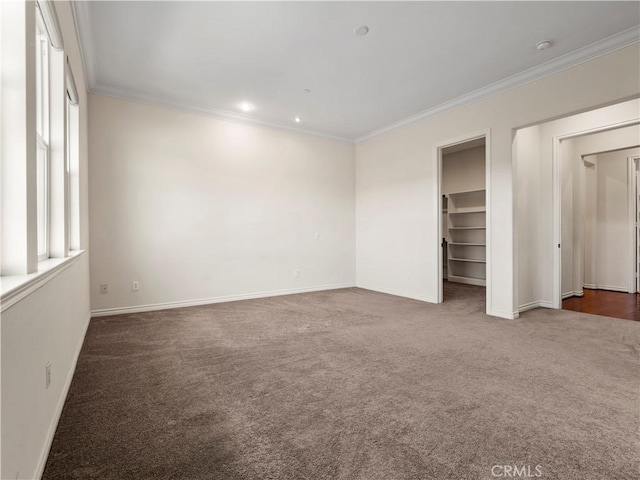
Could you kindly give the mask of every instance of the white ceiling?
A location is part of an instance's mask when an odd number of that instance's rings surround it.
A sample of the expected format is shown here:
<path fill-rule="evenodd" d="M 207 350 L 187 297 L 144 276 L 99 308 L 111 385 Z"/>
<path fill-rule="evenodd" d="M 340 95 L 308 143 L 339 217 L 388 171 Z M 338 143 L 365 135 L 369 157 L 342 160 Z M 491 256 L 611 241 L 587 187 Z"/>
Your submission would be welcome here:
<path fill-rule="evenodd" d="M 74 7 L 91 91 L 202 112 L 217 116 L 276 125 L 351 140 L 355 140 L 414 115 L 440 111 L 450 105 L 522 83 L 638 40 L 640 17 L 640 2 L 152 2 L 95 1 L 74 3 Z M 536 51 L 536 42 L 551 39 L 555 45 L 546 51 Z M 236 106 L 244 101 L 252 103 L 256 109 L 245 115 Z M 365 24 L 371 29 L 365 37 L 355 36 L 352 29 Z M 303 118 L 300 124 L 293 122 L 296 114 Z"/>

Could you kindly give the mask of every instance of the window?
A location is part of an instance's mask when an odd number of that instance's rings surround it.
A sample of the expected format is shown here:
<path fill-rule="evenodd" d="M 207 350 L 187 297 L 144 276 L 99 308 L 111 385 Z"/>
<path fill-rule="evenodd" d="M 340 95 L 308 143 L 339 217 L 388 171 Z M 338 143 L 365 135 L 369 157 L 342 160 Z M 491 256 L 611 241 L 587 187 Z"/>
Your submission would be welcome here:
<path fill-rule="evenodd" d="M 49 146 L 49 87 L 50 83 L 49 70 L 49 48 L 50 43 L 40 10 L 36 9 L 36 111 L 37 153 L 36 173 L 37 177 L 36 187 L 37 195 L 37 248 L 38 260 L 49 258 L 49 237 L 50 179 Z"/>
<path fill-rule="evenodd" d="M 5 72 L 12 72 L 11 79 L 25 77 L 25 85 L 11 85 L 18 88 L 2 90 L 2 100 L 9 98 L 18 115 L 30 122 L 2 122 L 3 149 L 13 154 L 0 156 L 3 201 L 0 205 L 0 232 L 2 236 L 0 244 L 0 291 L 3 296 L 3 308 L 11 291 L 18 298 L 24 286 L 33 284 L 43 275 L 65 263 L 66 257 L 77 257 L 80 249 L 79 188 L 79 157 L 80 117 L 79 100 L 68 58 L 65 52 L 53 0 L 37 0 L 33 2 L 20 2 L 21 8 L 3 10 L 2 25 L 9 25 L 14 21 L 24 23 L 29 17 L 35 23 L 32 37 L 26 40 L 22 35 L 7 36 L 19 48 L 8 59 L 6 71 L 3 57 L 3 86 L 7 76 Z"/>

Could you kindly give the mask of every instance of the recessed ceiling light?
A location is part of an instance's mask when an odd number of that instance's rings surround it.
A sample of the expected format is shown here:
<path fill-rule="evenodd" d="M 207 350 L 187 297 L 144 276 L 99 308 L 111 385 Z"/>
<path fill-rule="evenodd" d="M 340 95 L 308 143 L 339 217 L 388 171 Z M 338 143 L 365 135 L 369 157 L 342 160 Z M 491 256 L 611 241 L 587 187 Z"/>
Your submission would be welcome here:
<path fill-rule="evenodd" d="M 547 40 L 539 42 L 536 46 L 536 49 L 540 51 L 545 50 L 551 47 L 552 46 L 552 42 L 548 40 Z"/>
<path fill-rule="evenodd" d="M 302 121 L 301 117 L 297 116 L 295 118 L 295 122 L 298 123 L 300 123 Z"/>
<path fill-rule="evenodd" d="M 357 27 L 353 30 L 355 35 L 359 36 L 363 36 L 367 35 L 369 31 L 369 27 L 365 25 L 364 25 Z"/>
<path fill-rule="evenodd" d="M 312 91 L 310 89 L 306 88 L 302 91 L 304 91 L 304 93 L 308 94 Z"/>
<path fill-rule="evenodd" d="M 254 106 L 251 104 L 247 102 L 242 102 L 244 103 L 240 103 L 238 106 L 242 111 L 247 112 L 253 110 Z"/>

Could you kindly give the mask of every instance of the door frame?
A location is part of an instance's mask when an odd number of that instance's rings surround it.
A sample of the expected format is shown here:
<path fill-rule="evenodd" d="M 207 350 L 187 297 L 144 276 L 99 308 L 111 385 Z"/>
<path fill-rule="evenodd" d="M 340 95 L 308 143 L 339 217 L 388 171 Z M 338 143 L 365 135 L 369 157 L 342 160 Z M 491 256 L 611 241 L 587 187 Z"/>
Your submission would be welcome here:
<path fill-rule="evenodd" d="M 435 217 L 438 219 L 435 239 L 437 247 L 438 268 L 436 269 L 438 290 L 437 303 L 443 303 L 443 233 L 442 225 L 443 221 L 442 210 L 442 151 L 446 148 L 482 138 L 485 138 L 485 193 L 486 215 L 486 314 L 491 314 L 491 293 L 492 289 L 491 234 L 492 230 L 491 213 L 491 129 L 487 128 L 438 143 L 433 146 L 433 155 L 436 160 L 436 175 L 435 204 L 437 209 Z"/>
<path fill-rule="evenodd" d="M 628 156 L 628 204 L 629 226 L 629 255 L 630 263 L 635 266 L 630 273 L 629 284 L 629 293 L 635 293 L 640 291 L 640 235 L 638 231 L 638 227 L 640 204 L 640 194 L 638 180 L 638 170 L 640 166 L 640 155 Z"/>
<path fill-rule="evenodd" d="M 562 309 L 562 257 L 561 246 L 562 242 L 561 235 L 562 218 L 561 211 L 561 183 L 560 178 L 561 144 L 562 141 L 595 133 L 600 133 L 640 124 L 640 118 L 608 125 L 585 130 L 554 136 L 552 140 L 552 161 L 553 183 L 553 236 L 554 242 L 552 246 L 554 251 L 553 256 L 553 286 L 552 307 L 556 309 Z"/>

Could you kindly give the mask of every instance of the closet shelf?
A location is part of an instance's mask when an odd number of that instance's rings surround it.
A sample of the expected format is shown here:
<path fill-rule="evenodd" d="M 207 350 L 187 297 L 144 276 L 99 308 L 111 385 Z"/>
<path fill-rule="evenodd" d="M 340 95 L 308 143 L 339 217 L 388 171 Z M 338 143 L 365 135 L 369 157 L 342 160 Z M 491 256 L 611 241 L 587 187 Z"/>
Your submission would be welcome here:
<path fill-rule="evenodd" d="M 456 258 L 452 257 L 448 260 L 453 261 L 462 262 L 481 263 L 486 263 L 486 260 L 475 259 L 467 258 Z"/>
<path fill-rule="evenodd" d="M 453 242 L 448 242 L 449 245 L 462 246 L 475 246 L 486 247 L 486 243 L 473 243 Z"/>
<path fill-rule="evenodd" d="M 454 212 L 450 213 L 450 215 L 465 215 L 482 213 L 486 213 L 486 209 L 482 208 L 483 209 L 476 209 L 464 211 Z"/>
<path fill-rule="evenodd" d="M 485 190 L 483 189 L 479 189 L 481 190 L 473 190 L 458 192 L 453 193 L 449 193 L 450 198 L 451 197 L 460 197 L 472 195 L 485 194 Z"/>
<path fill-rule="evenodd" d="M 486 227 L 484 226 L 469 226 L 465 227 L 449 227 L 449 230 L 486 230 Z"/>

